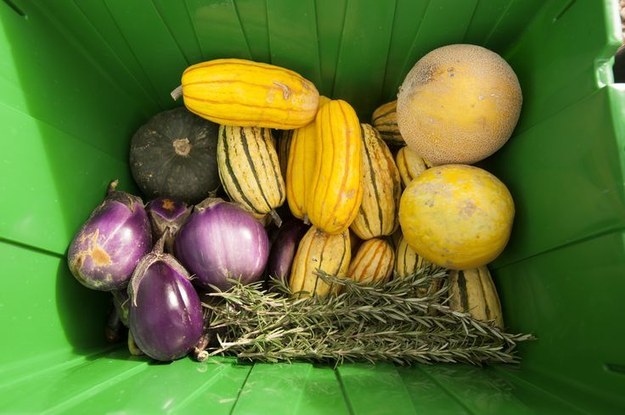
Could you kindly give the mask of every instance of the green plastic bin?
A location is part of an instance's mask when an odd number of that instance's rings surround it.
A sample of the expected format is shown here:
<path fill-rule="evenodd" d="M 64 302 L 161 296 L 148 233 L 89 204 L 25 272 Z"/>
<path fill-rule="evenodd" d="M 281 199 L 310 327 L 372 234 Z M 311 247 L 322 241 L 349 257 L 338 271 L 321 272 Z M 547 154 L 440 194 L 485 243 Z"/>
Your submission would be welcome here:
<path fill-rule="evenodd" d="M 617 0 L 211 0 L 56 0 L 52 1 L 1 0 L 0 5 L 0 271 L 4 284 L 0 290 L 0 413 L 247 414 L 610 414 L 625 413 L 625 86 L 613 82 L 612 59 L 622 39 Z M 366 122 L 376 106 L 393 98 L 405 74 L 421 55 L 440 45 L 465 42 L 487 46 L 507 59 L 518 75 L 524 92 L 524 108 L 514 135 L 503 149 L 483 164 L 510 187 L 518 210 L 511 242 L 492 267 L 509 332 L 533 332 L 539 340 L 520 345 L 520 367 L 445 365 L 398 367 L 391 365 L 346 364 L 338 368 L 300 363 L 244 365 L 224 358 L 198 364 L 189 358 L 162 365 L 131 357 L 123 345 L 108 346 L 103 337 L 103 324 L 109 303 L 109 296 L 80 286 L 67 270 L 65 255 L 70 239 L 103 196 L 108 181 L 119 177 L 122 189 L 135 192 L 127 163 L 129 137 L 155 112 L 180 105 L 169 98 L 186 66 L 217 57 L 241 57 L 293 68 L 314 82 L 323 95 L 349 100 Z"/>

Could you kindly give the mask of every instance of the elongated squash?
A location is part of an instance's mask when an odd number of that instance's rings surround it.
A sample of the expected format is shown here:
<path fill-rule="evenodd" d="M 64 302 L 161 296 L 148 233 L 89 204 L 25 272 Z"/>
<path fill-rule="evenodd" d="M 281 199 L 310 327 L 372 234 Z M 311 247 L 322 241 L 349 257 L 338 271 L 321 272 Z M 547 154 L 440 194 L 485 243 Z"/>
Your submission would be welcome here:
<path fill-rule="evenodd" d="M 410 247 L 402 236 L 395 251 L 394 274 L 396 278 L 404 278 L 424 270 L 428 267 L 433 266 L 429 262 L 420 256 Z M 440 279 L 432 279 L 432 280 L 428 288 L 419 288 L 416 294 L 420 297 L 425 296 L 429 293 L 433 293 L 440 289 L 442 282 Z"/>
<path fill-rule="evenodd" d="M 363 169 L 362 173 L 363 197 L 357 216 L 350 226 L 354 233 L 364 240 L 392 234 L 398 228 L 398 210 L 401 193 L 401 182 L 398 170 L 389 148 L 373 127 L 368 124 L 361 124 L 363 143 Z"/>
<path fill-rule="evenodd" d="M 311 188 L 310 197 L 306 199 L 306 204 L 308 216 L 311 223 L 318 228 L 330 234 L 340 234 L 348 228 L 358 213 L 363 194 L 363 188 L 361 180 L 362 160 L 362 140 L 359 120 L 353 108 L 346 102 L 342 100 L 332 100 L 320 108 L 316 119 L 317 131 L 317 138 L 315 148 L 315 165 Z"/>
<path fill-rule="evenodd" d="M 285 199 L 284 183 L 280 170 L 277 153 L 272 141 L 271 130 L 254 127 L 243 127 L 221 126 L 219 132 L 217 150 L 218 173 L 223 186 L 231 200 L 237 202 L 258 216 L 270 213 L 275 214 L 274 209 L 282 205 Z M 279 219 L 274 215 L 274 220 L 279 223 Z"/>
<path fill-rule="evenodd" d="M 401 178 L 402 184 L 405 187 L 415 178 L 419 176 L 424 171 L 431 166 L 413 150 L 406 146 L 404 146 L 398 150 L 395 158 L 397 167 Z"/>
<path fill-rule="evenodd" d="M 396 110 L 397 104 L 397 100 L 393 100 L 382 105 L 375 109 L 372 115 L 372 125 L 379 131 L 380 135 L 384 141 L 391 145 L 405 145 L 405 142 L 399 130 L 397 123 L 397 115 Z"/>
<path fill-rule="evenodd" d="M 286 180 L 288 161 L 289 154 L 292 140 L 293 130 L 283 130 L 278 139 L 276 147 L 281 173 L 286 186 Z"/>
<path fill-rule="evenodd" d="M 305 126 L 292 131 L 290 140 L 286 174 L 285 178 L 287 201 L 292 214 L 306 223 L 309 223 L 307 212 L 306 201 L 311 190 L 311 185 L 315 172 L 315 152 L 317 137 L 317 129 L 316 120 Z M 320 96 L 319 104 L 319 108 L 331 100 L 324 96 Z"/>
<path fill-rule="evenodd" d="M 294 71 L 278 66 L 242 59 L 215 59 L 190 66 L 182 73 L 181 86 L 172 92 L 172 97 L 183 96 L 185 106 L 193 113 L 222 125 L 290 129 L 302 127 L 313 120 L 318 108 L 319 94 L 313 83 Z"/>
<path fill-rule="evenodd" d="M 375 238 L 364 241 L 361 245 L 352 260 L 349 267 L 348 274 L 349 278 L 362 283 L 369 284 L 383 282 L 389 279 L 393 272 L 394 260 L 395 255 L 391 246 L 388 242 L 380 238 Z"/>
<path fill-rule="evenodd" d="M 449 306 L 452 310 L 470 313 L 474 319 L 484 321 L 493 321 L 497 327 L 503 328 L 503 319 L 499 297 L 490 273 L 486 265 L 481 267 L 465 270 L 461 270 L 451 271 L 449 275 Z"/>
<path fill-rule="evenodd" d="M 306 200 L 309 193 L 312 180 L 315 173 L 315 149 L 317 137 L 317 130 L 315 121 L 307 125 L 293 131 L 288 158 L 286 180 L 286 190 L 287 200 L 291 213 L 296 217 L 303 220 L 307 223 L 308 221 Z"/>
<path fill-rule="evenodd" d="M 289 282 L 291 292 L 297 297 L 324 296 L 338 291 L 338 287 L 332 287 L 317 276 L 316 272 L 320 270 L 334 276 L 346 277 L 351 258 L 349 233 L 347 229 L 340 234 L 330 235 L 313 226 L 312 226 L 301 239 L 294 257 Z"/>

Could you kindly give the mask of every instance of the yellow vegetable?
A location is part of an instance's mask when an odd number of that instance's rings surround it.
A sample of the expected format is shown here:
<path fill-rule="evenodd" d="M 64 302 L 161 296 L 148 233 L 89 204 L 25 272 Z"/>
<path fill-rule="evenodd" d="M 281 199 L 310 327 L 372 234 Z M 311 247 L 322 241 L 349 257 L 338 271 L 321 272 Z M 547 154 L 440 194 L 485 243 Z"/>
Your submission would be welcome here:
<path fill-rule="evenodd" d="M 497 327 L 503 328 L 503 320 L 501 306 L 497 291 L 487 266 L 482 267 L 464 270 L 451 271 L 449 275 L 449 306 L 452 310 L 470 313 L 474 319 L 484 321 L 493 321 Z"/>
<path fill-rule="evenodd" d="M 388 143 L 394 145 L 405 145 L 405 142 L 398 127 L 396 110 L 397 106 L 397 99 L 382 105 L 375 109 L 372 115 L 372 124 L 379 132 L 382 139 Z"/>
<path fill-rule="evenodd" d="M 317 111 L 319 100 L 319 94 L 314 84 L 295 72 L 278 66 L 241 59 L 216 59 L 190 66 L 183 72 L 180 87 L 172 92 L 173 97 L 183 96 L 185 106 L 193 113 L 222 125 L 271 128 L 280 129 L 292 129 L 302 127 L 313 120 Z"/>
<path fill-rule="evenodd" d="M 367 124 L 362 124 L 363 147 L 363 165 L 362 180 L 364 193 L 359 211 L 351 226 L 352 231 L 362 239 L 368 239 L 392 234 L 396 230 L 398 225 L 397 214 L 401 192 L 401 183 L 398 170 L 389 148 L 373 127 Z"/>
<path fill-rule="evenodd" d="M 403 235 L 409 245 L 418 255 L 435 264 L 445 268 L 460 270 L 474 268 L 488 264 L 502 252 L 510 237 L 514 215 L 514 205 L 512 197 L 508 189 L 497 177 L 482 169 L 474 166 L 451 164 L 433 167 L 426 170 L 409 184 L 402 194 L 399 211 L 399 219 Z"/>
<path fill-rule="evenodd" d="M 268 213 L 274 214 L 277 222 L 279 222 L 274 209 L 282 205 L 285 199 L 284 183 L 280 170 L 277 153 L 272 140 L 271 130 L 253 127 L 242 127 L 220 126 L 217 148 L 217 159 L 219 176 L 223 186 L 232 201 L 237 202 L 260 217 Z"/>
<path fill-rule="evenodd" d="M 342 100 L 331 100 L 320 108 L 315 122 L 317 126 L 317 138 L 315 142 L 315 164 L 311 187 L 310 197 L 306 198 L 307 213 L 311 223 L 318 228 L 330 234 L 340 234 L 348 228 L 356 216 L 362 200 L 363 188 L 361 181 L 362 157 L 362 140 L 359 120 L 353 108 L 346 102 Z"/>
<path fill-rule="evenodd" d="M 395 158 L 397 167 L 404 187 L 406 187 L 414 178 L 418 176 L 429 167 L 428 163 L 413 150 L 406 146 L 404 146 L 398 150 Z"/>
<path fill-rule="evenodd" d="M 434 165 L 454 163 L 471 164 L 488 157 L 504 145 L 511 135 L 519 118 L 522 102 L 522 93 L 516 74 L 504 59 L 494 52 L 477 45 L 456 44 L 440 47 L 423 56 L 408 73 L 399 90 L 397 104 L 397 116 L 400 132 L 408 146 Z"/>
<path fill-rule="evenodd" d="M 349 234 L 348 230 L 336 235 L 330 235 L 312 226 L 301 239 L 294 257 L 289 282 L 290 290 L 298 297 L 307 297 L 312 295 L 325 296 L 332 292 L 337 292 L 339 287 L 332 287 L 320 279 L 316 273 L 318 269 L 330 275 L 342 277 L 346 277 L 351 257 L 351 252 Z"/>
<path fill-rule="evenodd" d="M 395 254 L 390 244 L 383 239 L 379 238 L 374 238 L 365 241 L 361 244 L 350 264 L 348 273 L 348 277 L 353 280 L 363 283 L 376 283 L 388 280 L 392 274 Z"/>

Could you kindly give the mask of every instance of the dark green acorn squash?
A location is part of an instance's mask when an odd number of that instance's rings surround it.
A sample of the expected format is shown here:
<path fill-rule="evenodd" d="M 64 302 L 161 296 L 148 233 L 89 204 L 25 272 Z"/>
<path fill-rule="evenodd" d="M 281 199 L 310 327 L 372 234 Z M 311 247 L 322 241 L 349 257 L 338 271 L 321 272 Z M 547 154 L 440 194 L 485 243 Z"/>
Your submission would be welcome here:
<path fill-rule="evenodd" d="M 158 113 L 136 131 L 131 140 L 129 162 L 133 178 L 147 199 L 166 197 L 194 204 L 204 199 L 212 192 L 216 191 L 220 184 L 216 160 L 216 150 L 219 125 L 195 115 L 182 106 L 174 109 Z"/>

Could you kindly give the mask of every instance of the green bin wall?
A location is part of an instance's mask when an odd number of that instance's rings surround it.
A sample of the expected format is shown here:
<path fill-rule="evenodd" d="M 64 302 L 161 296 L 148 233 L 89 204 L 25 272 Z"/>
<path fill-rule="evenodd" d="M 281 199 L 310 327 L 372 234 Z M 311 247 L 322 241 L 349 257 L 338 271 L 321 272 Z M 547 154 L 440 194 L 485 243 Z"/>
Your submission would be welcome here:
<path fill-rule="evenodd" d="M 0 2 L 0 195 L 0 272 L 4 284 L 0 292 L 0 413 L 69 413 L 352 414 L 625 413 L 625 241 L 624 153 L 625 149 L 625 88 L 611 79 L 612 58 L 621 41 L 617 1 L 603 0 L 258 0 L 62 0 L 48 1 L 4 0 Z M 449 43 L 474 43 L 490 48 L 508 60 L 518 75 L 524 94 L 524 108 L 514 135 L 503 149 L 481 164 L 508 184 L 518 208 L 512 238 L 506 250 L 492 266 L 509 332 L 534 332 L 538 340 L 520 345 L 520 367 L 444 365 L 406 367 L 354 364 L 339 367 L 305 364 L 237 364 L 229 358 L 200 363 L 187 359 L 159 365 L 129 355 L 124 346 L 106 344 L 101 331 L 110 300 L 106 294 L 87 290 L 72 279 L 65 262 L 66 249 L 74 233 L 103 196 L 108 181 L 118 178 L 122 189 L 135 192 L 127 163 L 129 137 L 154 113 L 180 104 L 169 97 L 187 65 L 214 58 L 235 57 L 268 62 L 294 69 L 313 81 L 323 95 L 349 100 L 365 123 L 376 106 L 392 99 L 409 68 L 427 51 Z"/>

